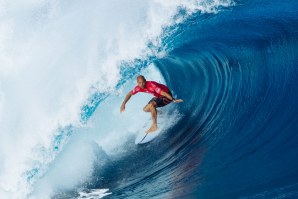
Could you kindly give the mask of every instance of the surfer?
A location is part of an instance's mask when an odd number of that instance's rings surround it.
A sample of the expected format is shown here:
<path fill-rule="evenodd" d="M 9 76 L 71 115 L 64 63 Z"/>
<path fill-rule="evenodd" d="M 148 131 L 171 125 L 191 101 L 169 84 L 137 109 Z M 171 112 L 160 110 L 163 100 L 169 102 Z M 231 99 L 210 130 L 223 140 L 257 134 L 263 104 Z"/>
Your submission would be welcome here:
<path fill-rule="evenodd" d="M 137 78 L 137 83 L 138 85 L 134 87 L 134 89 L 127 94 L 120 108 L 120 112 L 123 112 L 125 109 L 125 105 L 131 97 L 133 95 L 134 95 L 139 92 L 144 92 L 149 93 L 155 96 L 148 103 L 143 109 L 146 112 L 151 112 L 153 122 L 151 127 L 150 128 L 146 133 L 150 133 L 156 131 L 157 129 L 157 112 L 156 108 L 158 107 L 162 107 L 172 102 L 183 102 L 183 100 L 179 99 L 174 99 L 170 90 L 166 85 L 160 84 L 154 81 L 146 81 L 145 77 L 141 75 L 140 74 Z"/>

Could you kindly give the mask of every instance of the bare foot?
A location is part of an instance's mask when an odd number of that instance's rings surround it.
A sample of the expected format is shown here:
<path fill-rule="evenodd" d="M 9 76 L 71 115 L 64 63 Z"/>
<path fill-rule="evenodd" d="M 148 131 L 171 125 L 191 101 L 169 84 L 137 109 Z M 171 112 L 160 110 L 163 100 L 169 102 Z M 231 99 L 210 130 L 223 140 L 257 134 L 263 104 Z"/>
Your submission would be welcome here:
<path fill-rule="evenodd" d="M 145 132 L 148 133 L 152 133 L 157 130 L 157 126 L 156 125 L 152 125 L 150 129 Z"/>

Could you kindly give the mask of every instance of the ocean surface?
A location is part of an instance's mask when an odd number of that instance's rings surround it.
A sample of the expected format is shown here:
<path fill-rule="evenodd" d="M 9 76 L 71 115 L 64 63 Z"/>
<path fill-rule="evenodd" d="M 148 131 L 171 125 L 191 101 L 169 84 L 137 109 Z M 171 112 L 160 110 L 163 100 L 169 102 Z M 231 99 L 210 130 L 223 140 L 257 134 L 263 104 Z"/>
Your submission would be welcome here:
<path fill-rule="evenodd" d="M 131 199 L 148 198 L 162 199 L 167 198 L 205 199 L 228 198 L 298 198 L 298 0 L 266 0 L 108 0 L 40 1 L 4 0 L 0 2 L 0 199 L 14 199 L 127 198 Z M 133 96 L 126 105 L 125 111 L 120 114 L 120 106 L 126 95 L 136 84 L 136 78 L 140 73 L 148 79 L 168 85 L 175 97 L 183 99 L 183 103 L 169 105 L 158 109 L 158 123 L 161 133 L 150 143 L 135 146 L 135 136 L 151 127 L 151 115 L 141 110 L 153 96 L 143 93 Z"/>

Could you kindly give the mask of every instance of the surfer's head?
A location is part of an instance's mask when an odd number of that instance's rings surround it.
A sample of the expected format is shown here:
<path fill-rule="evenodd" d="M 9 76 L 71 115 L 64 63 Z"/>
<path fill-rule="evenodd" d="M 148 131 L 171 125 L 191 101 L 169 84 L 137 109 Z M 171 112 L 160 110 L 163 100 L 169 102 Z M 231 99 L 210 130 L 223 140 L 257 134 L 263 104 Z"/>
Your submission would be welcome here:
<path fill-rule="evenodd" d="M 144 76 L 140 75 L 137 77 L 137 83 L 140 88 L 145 88 L 146 84 L 146 80 Z"/>

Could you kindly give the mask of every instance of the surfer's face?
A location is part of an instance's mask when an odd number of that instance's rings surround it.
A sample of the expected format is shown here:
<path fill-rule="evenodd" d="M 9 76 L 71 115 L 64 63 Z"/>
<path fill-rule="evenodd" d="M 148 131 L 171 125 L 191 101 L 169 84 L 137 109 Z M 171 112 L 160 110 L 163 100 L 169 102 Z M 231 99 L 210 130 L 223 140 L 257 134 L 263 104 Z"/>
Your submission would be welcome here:
<path fill-rule="evenodd" d="M 141 88 L 145 88 L 146 82 L 143 78 L 138 78 L 137 81 L 138 86 Z"/>

